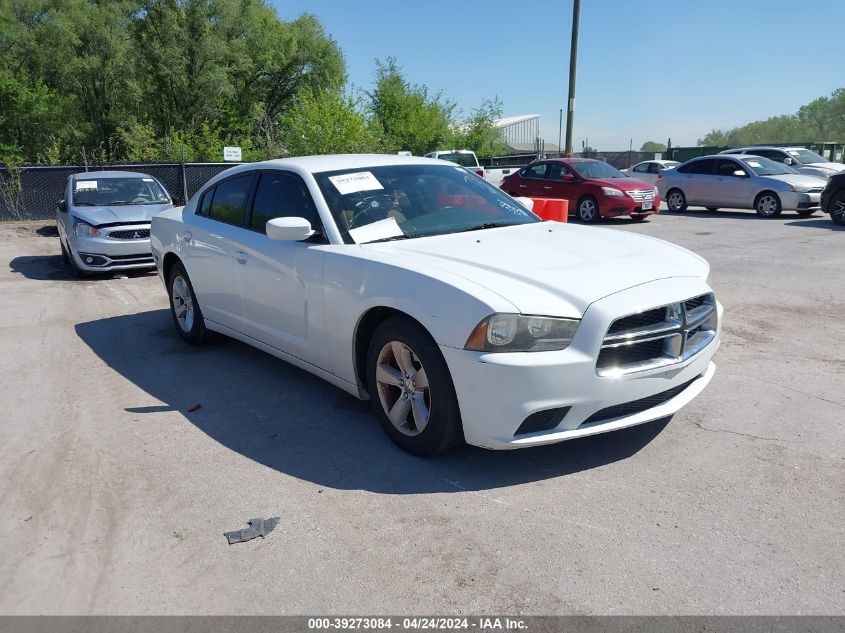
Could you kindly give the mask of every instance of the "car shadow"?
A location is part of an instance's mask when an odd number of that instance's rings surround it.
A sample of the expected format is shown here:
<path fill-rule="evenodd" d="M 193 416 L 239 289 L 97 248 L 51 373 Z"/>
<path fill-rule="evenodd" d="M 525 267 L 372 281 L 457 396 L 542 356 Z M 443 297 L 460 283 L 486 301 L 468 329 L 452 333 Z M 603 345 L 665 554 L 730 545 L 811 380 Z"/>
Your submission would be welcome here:
<path fill-rule="evenodd" d="M 689 209 L 682 212 L 674 212 L 667 210 L 661 210 L 660 215 L 672 217 L 717 218 L 728 219 L 770 221 L 787 221 L 802 218 L 807 218 L 811 219 L 815 216 L 802 216 L 792 211 L 785 211 L 779 216 L 775 218 L 762 218 L 754 210 L 734 209 L 719 209 L 715 211 L 709 211 L 705 209 Z"/>
<path fill-rule="evenodd" d="M 280 472 L 326 487 L 347 490 L 358 489 L 388 494 L 477 491 L 564 476 L 628 458 L 650 443 L 668 423 L 668 419 L 611 433 L 526 450 L 497 452 L 468 447 L 435 459 L 418 459 L 395 447 L 381 429 L 367 402 L 362 402 L 314 376 L 244 344 L 225 338 L 205 347 L 186 346 L 174 331 L 169 310 L 156 310 L 77 324 L 76 333 L 103 362 L 161 402 L 162 406 L 139 406 L 134 402 L 115 403 L 116 411 L 124 410 L 143 417 L 177 409 L 202 432 L 233 451 Z"/>
<path fill-rule="evenodd" d="M 40 281 L 62 281 L 83 283 L 87 281 L 94 281 L 112 279 L 117 275 L 131 277 L 141 277 L 155 274 L 155 270 L 142 269 L 89 274 L 82 278 L 78 278 L 73 275 L 61 255 L 33 255 L 16 257 L 9 261 L 10 271 L 22 275 L 28 279 Z"/>
<path fill-rule="evenodd" d="M 836 231 L 845 231 L 845 226 L 838 225 L 831 220 L 829 216 L 825 216 L 824 218 L 812 218 L 794 221 L 785 223 L 788 226 L 794 226 L 816 228 L 826 229 Z"/>

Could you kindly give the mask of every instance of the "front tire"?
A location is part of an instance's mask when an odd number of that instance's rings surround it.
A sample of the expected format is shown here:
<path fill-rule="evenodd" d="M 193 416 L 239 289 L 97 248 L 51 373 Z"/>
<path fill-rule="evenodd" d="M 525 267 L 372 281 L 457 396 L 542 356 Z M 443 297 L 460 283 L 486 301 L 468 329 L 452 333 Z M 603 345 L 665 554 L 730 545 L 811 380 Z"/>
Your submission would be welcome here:
<path fill-rule="evenodd" d="M 600 215 L 598 205 L 595 199 L 591 196 L 585 196 L 579 200 L 577 207 L 577 217 L 582 223 L 589 224 L 598 222 Z"/>
<path fill-rule="evenodd" d="M 758 215 L 762 217 L 771 218 L 779 216 L 782 211 L 782 207 L 780 199 L 775 192 L 768 191 L 764 191 L 755 199 L 754 207 Z"/>
<path fill-rule="evenodd" d="M 176 263 L 171 269 L 168 276 L 168 292 L 170 299 L 171 314 L 177 332 L 184 341 L 192 345 L 202 345 L 210 339 L 210 332 L 206 329 L 203 316 L 188 275 L 182 263 Z"/>
<path fill-rule="evenodd" d="M 687 202 L 684 193 L 679 189 L 672 189 L 667 192 L 666 203 L 670 212 L 684 212 L 687 208 Z"/>
<path fill-rule="evenodd" d="M 385 432 L 396 445 L 408 452 L 418 456 L 433 456 L 452 450 L 465 443 L 456 394 L 447 364 L 436 344 L 425 330 L 409 318 L 396 316 L 388 319 L 377 327 L 370 342 L 367 358 L 367 385 L 374 410 Z"/>
<path fill-rule="evenodd" d="M 832 221 L 838 225 L 845 226 L 845 190 L 838 192 L 831 202 L 829 211 Z"/>

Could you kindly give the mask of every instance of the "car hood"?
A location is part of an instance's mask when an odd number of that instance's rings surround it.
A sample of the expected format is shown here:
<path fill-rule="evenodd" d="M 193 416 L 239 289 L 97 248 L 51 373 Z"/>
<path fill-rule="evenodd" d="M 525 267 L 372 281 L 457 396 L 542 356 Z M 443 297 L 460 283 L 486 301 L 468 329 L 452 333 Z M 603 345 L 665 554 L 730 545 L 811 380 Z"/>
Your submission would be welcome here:
<path fill-rule="evenodd" d="M 101 206 L 91 206 L 71 207 L 70 214 L 94 226 L 106 224 L 121 223 L 149 222 L 154 215 L 173 206 L 169 203 L 141 205 Z"/>
<path fill-rule="evenodd" d="M 544 222 L 533 224 L 374 244 L 362 244 L 362 249 L 386 255 L 407 269 L 458 275 L 494 292 L 515 306 L 520 313 L 580 318 L 591 303 L 616 292 L 659 279 L 688 276 L 706 279 L 710 265 L 702 258 L 679 246 L 650 237 L 609 229 Z"/>
<path fill-rule="evenodd" d="M 836 173 L 845 171 L 845 164 L 836 162 L 826 162 L 824 163 L 810 163 L 804 164 L 795 167 L 803 166 L 804 167 L 809 167 L 824 170 L 838 172 Z"/>
<path fill-rule="evenodd" d="M 793 174 L 784 174 L 764 176 L 764 178 L 781 181 L 790 184 L 794 184 L 812 188 L 823 187 L 825 183 L 825 179 L 818 176 L 803 174 Z"/>
<path fill-rule="evenodd" d="M 612 187 L 623 190 L 651 189 L 654 186 L 650 183 L 636 178 L 627 177 L 625 178 L 591 178 L 586 180 L 604 186 Z"/>

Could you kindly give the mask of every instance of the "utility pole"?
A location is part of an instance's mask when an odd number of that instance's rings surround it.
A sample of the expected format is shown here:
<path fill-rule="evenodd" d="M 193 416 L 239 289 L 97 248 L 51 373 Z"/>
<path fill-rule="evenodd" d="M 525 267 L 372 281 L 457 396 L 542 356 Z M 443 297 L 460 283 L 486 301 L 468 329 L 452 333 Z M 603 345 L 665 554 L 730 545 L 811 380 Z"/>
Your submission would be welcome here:
<path fill-rule="evenodd" d="M 558 151 L 558 155 L 560 156 L 562 152 L 561 141 L 562 143 L 562 126 L 563 110 L 561 107 L 560 111 L 559 122 L 559 128 Z"/>
<path fill-rule="evenodd" d="M 569 82 L 567 116 L 566 131 L 566 142 L 565 153 L 567 157 L 572 157 L 572 136 L 574 113 L 575 85 L 576 79 L 577 51 L 578 38 L 580 15 L 580 0 L 573 0 L 573 10 L 571 44 L 569 75 Z"/>

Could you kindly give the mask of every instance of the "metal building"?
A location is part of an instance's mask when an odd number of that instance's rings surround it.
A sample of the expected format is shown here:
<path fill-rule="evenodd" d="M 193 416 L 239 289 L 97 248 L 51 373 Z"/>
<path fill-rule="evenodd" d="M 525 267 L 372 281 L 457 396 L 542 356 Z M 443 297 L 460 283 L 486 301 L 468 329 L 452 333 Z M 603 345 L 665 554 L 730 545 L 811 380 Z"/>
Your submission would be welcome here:
<path fill-rule="evenodd" d="M 503 139 L 509 148 L 509 153 L 514 154 L 535 153 L 539 151 L 552 152 L 558 152 L 558 145 L 546 143 L 540 137 L 540 114 L 530 114 L 501 118 L 495 122 L 495 126 L 501 130 Z"/>

